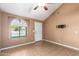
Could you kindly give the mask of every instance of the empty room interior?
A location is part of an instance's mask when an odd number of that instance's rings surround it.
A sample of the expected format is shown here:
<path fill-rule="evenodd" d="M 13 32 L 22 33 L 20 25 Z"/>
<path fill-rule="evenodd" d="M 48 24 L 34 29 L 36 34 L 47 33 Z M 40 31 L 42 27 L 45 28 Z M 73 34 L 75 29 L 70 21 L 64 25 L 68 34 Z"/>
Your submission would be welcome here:
<path fill-rule="evenodd" d="M 0 56 L 79 56 L 79 3 L 0 3 Z"/>

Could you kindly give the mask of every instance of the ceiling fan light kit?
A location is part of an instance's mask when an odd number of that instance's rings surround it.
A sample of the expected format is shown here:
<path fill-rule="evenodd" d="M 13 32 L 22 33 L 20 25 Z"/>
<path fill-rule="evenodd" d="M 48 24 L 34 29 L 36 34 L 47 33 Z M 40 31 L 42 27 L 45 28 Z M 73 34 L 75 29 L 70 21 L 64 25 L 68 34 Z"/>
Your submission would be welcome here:
<path fill-rule="evenodd" d="M 48 8 L 45 3 L 41 4 L 43 3 L 39 4 L 33 9 L 36 10 L 40 7 L 44 9 L 45 11 L 49 9 Z"/>

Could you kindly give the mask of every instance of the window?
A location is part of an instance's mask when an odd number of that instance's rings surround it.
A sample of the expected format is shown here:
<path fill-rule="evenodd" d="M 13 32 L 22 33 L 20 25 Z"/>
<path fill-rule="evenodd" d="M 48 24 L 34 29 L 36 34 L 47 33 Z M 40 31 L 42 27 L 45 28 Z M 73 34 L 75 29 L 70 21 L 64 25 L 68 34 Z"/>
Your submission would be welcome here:
<path fill-rule="evenodd" d="M 15 38 L 26 37 L 27 35 L 27 26 L 26 21 L 22 20 L 23 19 L 17 20 L 19 19 L 13 19 L 10 24 L 10 38 Z"/>

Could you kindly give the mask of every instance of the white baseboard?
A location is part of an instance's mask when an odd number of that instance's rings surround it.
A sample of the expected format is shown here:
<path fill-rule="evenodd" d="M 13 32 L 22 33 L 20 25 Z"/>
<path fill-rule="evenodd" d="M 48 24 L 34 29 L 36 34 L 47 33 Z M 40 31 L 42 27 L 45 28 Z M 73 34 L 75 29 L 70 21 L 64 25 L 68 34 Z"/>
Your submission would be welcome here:
<path fill-rule="evenodd" d="M 25 45 L 31 44 L 36 42 L 34 40 L 33 42 L 25 43 L 17 45 L 4 48 L 1 48 L 0 51 L 13 48 L 18 47 Z"/>
<path fill-rule="evenodd" d="M 79 48 L 74 47 L 63 44 L 52 41 L 51 41 L 44 39 L 41 41 L 45 41 L 56 44 L 66 47 L 72 49 L 79 51 Z M 36 42 L 34 40 L 33 42 L 25 43 L 17 45 L 4 48 L 1 48 L 0 51 L 12 48 L 19 47 L 21 46 L 31 44 Z"/>
<path fill-rule="evenodd" d="M 63 46 L 68 48 L 73 49 L 77 51 L 79 51 L 79 48 L 74 47 L 67 45 L 59 43 L 52 41 L 50 41 L 45 39 L 42 41 L 45 41 L 56 44 Z"/>

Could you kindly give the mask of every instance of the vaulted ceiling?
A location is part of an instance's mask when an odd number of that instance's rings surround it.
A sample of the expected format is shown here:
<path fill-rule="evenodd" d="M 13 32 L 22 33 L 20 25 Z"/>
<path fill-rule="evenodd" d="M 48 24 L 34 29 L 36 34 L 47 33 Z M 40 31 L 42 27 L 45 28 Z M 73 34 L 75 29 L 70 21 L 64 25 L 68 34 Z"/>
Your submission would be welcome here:
<path fill-rule="evenodd" d="M 36 3 L 0 3 L 0 9 L 3 11 L 17 15 L 22 16 L 29 17 L 30 18 L 34 18 L 34 19 L 43 21 L 50 15 L 58 8 L 63 4 L 60 3 L 49 3 L 47 4 L 48 10 L 46 11 L 40 8 L 36 9 L 38 10 L 33 10 L 33 8 L 38 4 Z"/>

